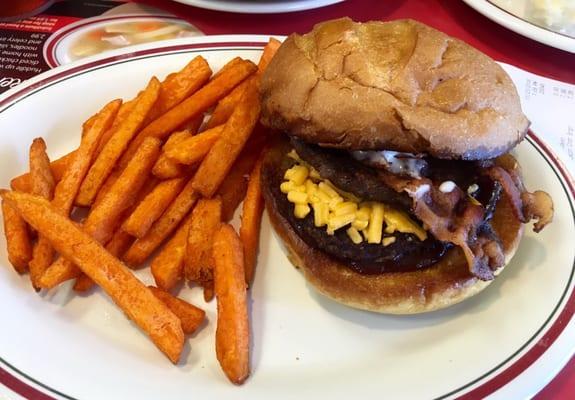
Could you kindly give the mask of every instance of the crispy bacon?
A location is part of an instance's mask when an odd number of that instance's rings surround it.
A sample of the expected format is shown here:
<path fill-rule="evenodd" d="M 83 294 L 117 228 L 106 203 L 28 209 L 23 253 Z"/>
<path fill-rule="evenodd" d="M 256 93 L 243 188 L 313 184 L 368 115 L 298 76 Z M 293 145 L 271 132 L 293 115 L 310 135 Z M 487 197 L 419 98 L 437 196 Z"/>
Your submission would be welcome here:
<path fill-rule="evenodd" d="M 493 166 L 485 170 L 485 174 L 494 180 L 500 183 L 505 193 L 510 200 L 513 207 L 514 214 L 521 222 L 526 223 L 533 219 L 537 220 L 536 221 L 533 228 L 535 232 L 540 232 L 546 225 L 552 221 L 554 212 L 553 203 L 551 197 L 544 191 L 527 192 L 518 176 L 518 172 L 516 169 L 508 170 L 500 166 Z"/>
<path fill-rule="evenodd" d="M 504 254 L 498 238 L 492 230 L 488 221 L 485 221 L 485 210 L 483 206 L 470 202 L 463 191 L 457 187 L 449 193 L 443 193 L 430 179 L 407 179 L 383 172 L 380 175 L 384 182 L 395 190 L 408 193 L 413 202 L 412 211 L 423 223 L 425 228 L 429 231 L 439 240 L 452 243 L 460 247 L 463 251 L 472 274 L 482 280 L 490 280 L 494 278 L 494 271 L 504 264 Z"/>
<path fill-rule="evenodd" d="M 552 221 L 554 212 L 553 203 L 551 197 L 546 192 L 540 191 L 536 191 L 532 193 L 528 192 L 524 192 L 520 195 L 523 202 L 523 210 L 524 214 L 527 219 L 536 219 L 533 229 L 536 232 L 540 232 L 546 225 Z"/>
<path fill-rule="evenodd" d="M 497 166 L 493 166 L 484 170 L 486 175 L 495 181 L 500 183 L 511 204 L 513 213 L 517 219 L 524 223 L 527 222 L 523 212 L 521 196 L 519 189 L 509 173 L 501 167 Z"/>
<path fill-rule="evenodd" d="M 471 202 L 459 188 L 447 194 L 441 193 L 430 179 L 404 179 L 392 174 L 380 173 L 386 184 L 398 191 L 408 193 L 413 201 L 413 213 L 423 222 L 425 227 L 439 240 L 450 242 L 460 247 L 464 253 L 472 274 L 482 280 L 494 279 L 494 271 L 505 263 L 504 253 L 499 239 L 485 220 L 485 208 Z M 538 232 L 551 222 L 553 217 L 553 202 L 549 195 L 543 191 L 527 192 L 523 185 L 517 163 L 507 158 L 503 164 L 488 166 L 481 171 L 499 185 L 510 201 L 515 216 L 524 224 L 535 218 L 534 231 Z"/>

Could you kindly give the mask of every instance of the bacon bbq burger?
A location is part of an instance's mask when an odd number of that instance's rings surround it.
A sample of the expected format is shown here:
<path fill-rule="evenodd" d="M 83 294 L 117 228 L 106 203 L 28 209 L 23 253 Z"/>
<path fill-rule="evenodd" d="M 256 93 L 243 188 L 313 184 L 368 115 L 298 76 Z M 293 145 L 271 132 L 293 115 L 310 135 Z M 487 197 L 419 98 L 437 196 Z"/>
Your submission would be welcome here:
<path fill-rule="evenodd" d="M 349 306 L 385 313 L 405 314 L 425 312 L 453 305 L 483 290 L 512 258 L 522 235 L 523 224 L 533 219 L 536 233 L 552 220 L 553 204 L 547 193 L 525 191 L 517 161 L 508 152 L 524 138 L 529 126 L 511 79 L 497 63 L 477 50 L 430 27 L 411 20 L 358 23 L 346 18 L 320 23 L 309 34 L 289 36 L 270 63 L 261 80 L 262 124 L 285 134 L 267 151 L 262 168 L 262 181 L 267 209 L 273 226 L 287 248 L 291 262 L 302 270 L 305 277 L 320 293 Z"/>

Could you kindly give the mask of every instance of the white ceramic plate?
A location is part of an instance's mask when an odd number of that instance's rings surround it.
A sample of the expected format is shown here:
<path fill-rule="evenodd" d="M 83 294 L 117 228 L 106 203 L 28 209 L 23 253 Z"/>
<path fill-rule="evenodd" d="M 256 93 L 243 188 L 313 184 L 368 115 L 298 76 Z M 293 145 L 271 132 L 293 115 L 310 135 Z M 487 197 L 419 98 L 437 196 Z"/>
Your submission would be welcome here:
<path fill-rule="evenodd" d="M 529 21 L 523 13 L 516 11 L 512 12 L 498 6 L 487 0 L 462 0 L 477 11 L 493 21 L 519 34 L 550 46 L 570 52 L 575 54 L 575 38 L 569 36 L 537 25 Z"/>
<path fill-rule="evenodd" d="M 345 1 L 343 0 L 176 0 L 174 1 L 193 6 L 213 10 L 240 13 L 282 13 L 300 11 L 318 8 Z"/>
<path fill-rule="evenodd" d="M 214 353 L 215 302 L 205 305 L 199 290 L 186 288 L 180 295 L 206 309 L 209 324 L 188 342 L 181 364 L 175 367 L 124 316 L 100 290 L 88 296 L 75 296 L 66 287 L 40 296 L 31 289 L 27 276 L 18 276 L 7 263 L 3 234 L 0 243 L 0 382 L 27 398 L 108 399 L 201 399 L 246 398 L 254 399 L 321 398 L 339 399 L 383 397 L 393 399 L 424 398 L 480 398 L 491 394 L 495 398 L 527 398 L 542 388 L 566 362 L 575 349 L 575 323 L 571 318 L 575 308 L 574 279 L 575 238 L 573 185 L 553 155 L 534 134 L 517 147 L 517 156 L 524 167 L 527 186 L 548 191 L 555 201 L 556 221 L 536 236 L 529 229 L 514 260 L 491 286 L 474 298 L 446 310 L 415 316 L 387 316 L 349 309 L 317 295 L 290 264 L 264 217 L 257 275 L 250 297 L 253 340 L 251 377 L 241 388 L 231 385 L 220 370 Z M 79 125 L 110 98 L 134 96 L 153 73 L 161 77 L 179 68 L 196 55 L 202 54 L 216 70 L 235 55 L 257 60 L 267 36 L 218 36 L 167 42 L 162 47 L 142 46 L 130 53 L 56 68 L 0 96 L 0 187 L 8 187 L 9 178 L 26 170 L 28 145 L 39 134 L 46 138 L 50 155 L 57 158 L 79 144 Z M 147 270 L 136 272 L 147 283 L 153 282 Z"/>

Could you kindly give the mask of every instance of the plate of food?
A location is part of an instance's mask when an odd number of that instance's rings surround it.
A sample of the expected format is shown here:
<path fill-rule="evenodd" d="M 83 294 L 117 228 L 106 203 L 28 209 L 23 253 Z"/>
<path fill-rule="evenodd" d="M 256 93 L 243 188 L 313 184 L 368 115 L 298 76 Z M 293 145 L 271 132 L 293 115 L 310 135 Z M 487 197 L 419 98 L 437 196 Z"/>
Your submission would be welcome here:
<path fill-rule="evenodd" d="M 372 396 L 383 393 L 392 398 L 527 398 L 541 389 L 573 354 L 575 340 L 574 247 L 575 221 L 573 181 L 555 155 L 529 128 L 511 80 L 494 61 L 460 41 L 412 20 L 358 24 L 343 18 L 316 26 L 310 34 L 289 36 L 282 44 L 265 36 L 243 35 L 198 37 L 148 44 L 57 68 L 5 93 L 0 99 L 0 179 L 5 234 L 0 240 L 0 299 L 3 331 L 0 343 L 0 384 L 24 397 L 49 399 L 136 398 L 238 397 L 267 398 Z"/>
<path fill-rule="evenodd" d="M 338 3 L 345 0 L 266 0 L 261 1 L 255 0 L 249 0 L 245 1 L 239 0 L 175 0 L 175 1 L 192 6 L 206 9 L 239 13 L 280 13 L 293 12 L 319 8 Z"/>
<path fill-rule="evenodd" d="M 575 5 L 569 0 L 548 1 L 544 0 L 462 0 L 477 11 L 493 21 L 513 31 L 529 38 L 553 47 L 573 53 L 575 52 Z"/>

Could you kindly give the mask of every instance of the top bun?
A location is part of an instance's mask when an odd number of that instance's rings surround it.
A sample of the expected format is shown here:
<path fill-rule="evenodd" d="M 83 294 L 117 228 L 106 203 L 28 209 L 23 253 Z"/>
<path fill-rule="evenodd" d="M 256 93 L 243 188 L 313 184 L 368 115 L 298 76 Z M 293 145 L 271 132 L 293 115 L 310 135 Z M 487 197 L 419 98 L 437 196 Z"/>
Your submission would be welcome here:
<path fill-rule="evenodd" d="M 318 24 L 306 35 L 291 34 L 284 42 L 272 60 L 263 76 L 261 85 L 262 107 L 262 122 L 269 127 L 286 131 L 307 141 L 326 146 L 356 150 L 392 150 L 416 153 L 426 153 L 439 158 L 476 160 L 495 157 L 507 152 L 525 137 L 529 122 L 522 112 L 515 86 L 503 69 L 489 57 L 461 41 L 413 20 L 357 23 L 347 17 Z"/>

